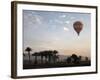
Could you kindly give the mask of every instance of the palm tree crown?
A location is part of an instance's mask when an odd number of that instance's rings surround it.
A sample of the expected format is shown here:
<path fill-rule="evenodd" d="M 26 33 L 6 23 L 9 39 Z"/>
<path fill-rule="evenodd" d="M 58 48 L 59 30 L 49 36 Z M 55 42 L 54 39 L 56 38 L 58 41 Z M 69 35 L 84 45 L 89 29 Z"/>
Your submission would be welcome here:
<path fill-rule="evenodd" d="M 29 47 L 28 47 L 24 50 L 28 52 L 32 51 L 33 50 Z"/>
<path fill-rule="evenodd" d="M 30 58 L 30 51 L 31 51 L 33 50 L 29 47 L 28 47 L 24 50 L 28 52 L 29 58 L 29 63 L 31 61 Z"/>

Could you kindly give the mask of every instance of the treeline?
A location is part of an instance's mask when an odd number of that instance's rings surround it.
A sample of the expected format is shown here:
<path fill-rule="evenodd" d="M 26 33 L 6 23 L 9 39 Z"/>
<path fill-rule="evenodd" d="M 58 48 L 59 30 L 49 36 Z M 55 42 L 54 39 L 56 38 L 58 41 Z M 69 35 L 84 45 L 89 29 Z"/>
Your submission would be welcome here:
<path fill-rule="evenodd" d="M 37 64 L 38 60 L 37 62 L 37 57 L 41 57 L 41 63 L 51 63 L 53 60 L 54 64 L 57 60 L 58 58 L 58 51 L 56 50 L 46 50 L 44 51 L 36 52 L 33 54 L 31 55 L 34 56 L 35 56 L 35 64 Z"/>
<path fill-rule="evenodd" d="M 65 62 L 70 63 L 76 63 L 74 64 L 79 63 L 82 61 L 82 56 L 78 56 L 75 54 L 73 54 L 65 60 L 67 61 Z M 89 61 L 88 57 L 85 57 L 85 61 Z"/>
<path fill-rule="evenodd" d="M 59 62 L 60 55 L 57 53 L 60 53 L 56 50 L 45 50 L 43 51 L 35 52 L 31 55 L 34 56 L 35 60 L 34 58 L 34 64 L 38 64 L 38 62 L 39 64 L 38 57 L 40 57 L 40 62 L 41 64 L 48 63 L 55 63 Z M 82 56 L 77 56 L 76 54 L 72 54 L 72 55 L 66 58 L 63 62 L 65 62 L 69 64 L 71 63 L 78 64 L 76 63 L 81 63 L 82 59 Z M 28 46 L 25 50 L 27 53 L 28 51 L 29 61 L 30 63 L 31 61 L 30 56 L 30 52 L 33 50 L 29 47 Z M 85 61 L 88 62 L 89 61 L 88 57 L 85 57 Z M 24 54 L 23 54 L 24 56 L 26 55 Z"/>

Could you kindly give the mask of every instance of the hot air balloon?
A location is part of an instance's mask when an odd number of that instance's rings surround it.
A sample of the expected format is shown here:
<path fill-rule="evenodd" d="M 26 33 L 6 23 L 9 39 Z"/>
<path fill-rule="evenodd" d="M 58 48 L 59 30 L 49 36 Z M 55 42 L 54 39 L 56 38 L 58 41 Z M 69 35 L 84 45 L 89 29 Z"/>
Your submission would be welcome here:
<path fill-rule="evenodd" d="M 73 27 L 76 32 L 77 32 L 78 36 L 79 36 L 80 33 L 83 28 L 83 25 L 81 21 L 76 21 L 75 23 L 74 21 Z"/>

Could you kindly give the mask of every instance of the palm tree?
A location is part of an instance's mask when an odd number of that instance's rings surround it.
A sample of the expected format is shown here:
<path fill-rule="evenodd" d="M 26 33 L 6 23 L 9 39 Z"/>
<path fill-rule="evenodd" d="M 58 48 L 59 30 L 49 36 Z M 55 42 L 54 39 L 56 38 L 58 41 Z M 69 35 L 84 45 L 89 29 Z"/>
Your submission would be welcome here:
<path fill-rule="evenodd" d="M 57 55 L 58 51 L 54 50 L 53 53 L 53 58 L 55 64 L 57 57 Z"/>
<path fill-rule="evenodd" d="M 49 61 L 49 51 L 43 51 L 43 55 L 45 58 L 45 63 L 48 63 Z"/>
<path fill-rule="evenodd" d="M 44 59 L 46 63 L 47 61 L 47 51 L 40 51 L 38 54 L 39 57 L 40 55 L 41 59 L 41 63 L 44 63 Z"/>
<path fill-rule="evenodd" d="M 50 64 L 51 58 L 52 53 L 51 55 L 52 51 L 48 50 L 47 51 L 43 51 L 42 54 L 43 58 L 44 56 L 45 62 L 46 63 L 48 63 L 49 62 Z"/>
<path fill-rule="evenodd" d="M 41 55 L 41 63 L 43 63 L 43 59 L 44 55 L 42 51 L 40 52 L 39 53 L 40 57 Z"/>
<path fill-rule="evenodd" d="M 54 55 L 55 55 L 59 52 L 55 50 L 53 51 Z"/>
<path fill-rule="evenodd" d="M 29 63 L 31 61 L 30 58 L 30 51 L 31 51 L 33 50 L 29 47 L 28 47 L 24 50 L 28 52 L 29 59 Z"/>
<path fill-rule="evenodd" d="M 36 51 L 33 55 L 32 53 L 32 56 L 35 56 L 35 60 L 34 63 L 37 64 L 37 59 L 38 53 Z"/>
<path fill-rule="evenodd" d="M 49 61 L 49 55 L 48 51 L 45 51 L 44 55 L 45 53 L 46 63 L 50 62 Z"/>
<path fill-rule="evenodd" d="M 53 62 L 54 60 L 54 54 L 52 50 L 49 50 L 48 53 L 48 59 L 49 63 Z"/>

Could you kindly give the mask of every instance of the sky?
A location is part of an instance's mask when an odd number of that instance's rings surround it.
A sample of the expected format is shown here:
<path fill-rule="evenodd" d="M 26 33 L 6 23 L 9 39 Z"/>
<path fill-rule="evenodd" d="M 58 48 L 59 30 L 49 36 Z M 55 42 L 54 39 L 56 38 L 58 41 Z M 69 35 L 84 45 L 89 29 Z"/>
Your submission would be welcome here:
<path fill-rule="evenodd" d="M 68 55 L 75 54 L 83 56 L 87 56 L 90 57 L 91 55 L 91 14 L 87 13 L 83 13 L 69 12 L 46 11 L 30 10 L 23 10 L 23 49 L 24 51 L 26 47 L 31 47 L 33 53 L 36 52 L 46 50 L 56 50 L 62 55 Z M 82 32 L 81 30 L 79 37 L 73 27 L 73 23 L 77 21 L 81 21 L 83 25 L 83 27 Z"/>

